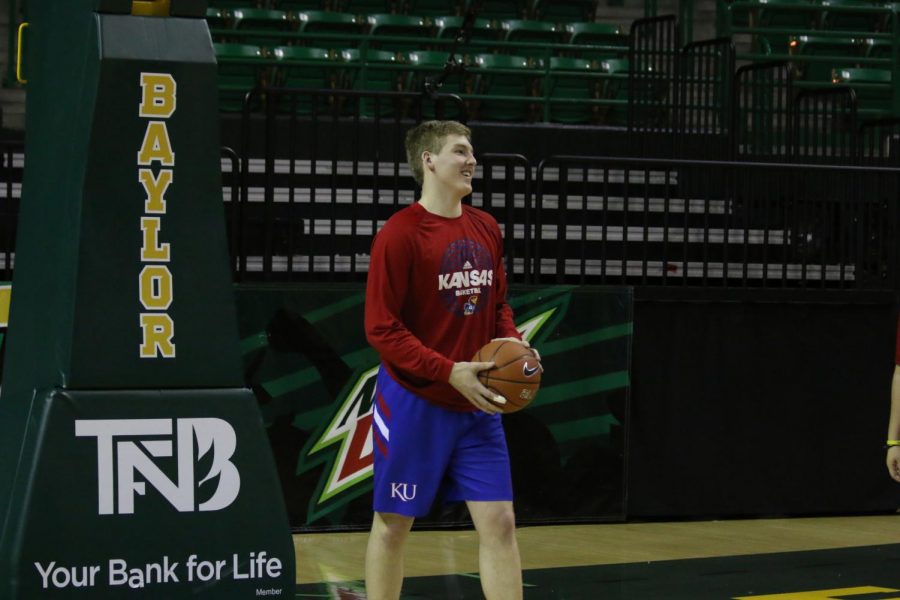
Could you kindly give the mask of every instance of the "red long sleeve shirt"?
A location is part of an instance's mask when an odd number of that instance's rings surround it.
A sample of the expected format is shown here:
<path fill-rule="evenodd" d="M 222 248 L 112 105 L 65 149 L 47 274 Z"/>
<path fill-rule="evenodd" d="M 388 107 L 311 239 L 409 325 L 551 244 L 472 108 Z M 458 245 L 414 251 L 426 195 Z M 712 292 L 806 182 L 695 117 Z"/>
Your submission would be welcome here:
<path fill-rule="evenodd" d="M 366 292 L 365 328 L 368 341 L 380 354 L 383 365 L 402 386 L 436 404 L 458 412 L 474 410 L 473 406 L 447 382 L 454 362 L 469 361 L 484 344 L 496 337 L 520 337 L 515 327 L 512 312 L 506 301 L 507 285 L 503 263 L 502 236 L 496 221 L 486 212 L 465 205 L 459 218 L 445 218 L 428 212 L 417 202 L 393 214 L 373 240 Z"/>

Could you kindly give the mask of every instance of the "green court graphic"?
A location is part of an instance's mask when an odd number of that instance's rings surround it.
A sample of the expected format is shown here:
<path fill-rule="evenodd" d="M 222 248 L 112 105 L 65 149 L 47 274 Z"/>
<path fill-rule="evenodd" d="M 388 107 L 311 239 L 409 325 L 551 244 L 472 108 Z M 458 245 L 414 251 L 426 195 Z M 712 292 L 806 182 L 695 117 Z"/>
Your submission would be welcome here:
<path fill-rule="evenodd" d="M 371 517 L 372 442 L 371 438 L 372 400 L 379 359 L 367 345 L 363 330 L 363 287 L 317 285 L 297 287 L 239 286 L 237 296 L 246 377 L 256 391 L 280 472 L 292 527 L 296 530 L 327 528 L 365 528 Z M 523 523 L 568 514 L 572 519 L 615 520 L 622 518 L 623 433 L 627 410 L 631 332 L 631 289 L 556 286 L 547 288 L 513 288 L 510 297 L 519 330 L 540 351 L 545 369 L 544 384 L 535 402 L 522 413 L 504 416 L 517 492 L 517 513 Z M 438 505 L 424 522 L 452 522 L 466 518 Z M 572 511 L 561 512 L 558 505 L 567 504 Z"/>

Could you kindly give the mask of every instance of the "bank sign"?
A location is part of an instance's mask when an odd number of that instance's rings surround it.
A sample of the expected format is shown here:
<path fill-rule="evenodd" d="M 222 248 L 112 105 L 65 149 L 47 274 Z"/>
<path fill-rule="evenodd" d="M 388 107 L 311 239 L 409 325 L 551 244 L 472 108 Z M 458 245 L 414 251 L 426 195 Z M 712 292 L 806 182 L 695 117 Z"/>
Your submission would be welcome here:
<path fill-rule="evenodd" d="M 175 598 L 186 597 L 243 598 L 292 595 L 294 575 L 293 550 L 280 507 L 275 473 L 253 395 L 243 390 L 207 390 L 200 392 L 55 392 L 41 403 L 46 408 L 43 457 L 32 480 L 32 508 L 23 515 L 18 587 L 21 598 Z M 214 411 L 218 417 L 200 416 Z"/>

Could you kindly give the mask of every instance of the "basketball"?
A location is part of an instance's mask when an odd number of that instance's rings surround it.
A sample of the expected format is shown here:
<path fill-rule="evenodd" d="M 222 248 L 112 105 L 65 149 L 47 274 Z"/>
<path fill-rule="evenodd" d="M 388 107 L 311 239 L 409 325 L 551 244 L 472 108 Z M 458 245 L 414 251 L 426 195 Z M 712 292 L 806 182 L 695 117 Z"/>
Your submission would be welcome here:
<path fill-rule="evenodd" d="M 535 399 L 540 386 L 543 369 L 532 350 L 516 342 L 505 340 L 495 340 L 485 345 L 473 357 L 473 362 L 494 362 L 496 367 L 479 373 L 479 380 L 494 393 L 501 395 L 506 399 L 506 404 L 496 403 L 504 413 L 511 413 L 523 409 Z"/>

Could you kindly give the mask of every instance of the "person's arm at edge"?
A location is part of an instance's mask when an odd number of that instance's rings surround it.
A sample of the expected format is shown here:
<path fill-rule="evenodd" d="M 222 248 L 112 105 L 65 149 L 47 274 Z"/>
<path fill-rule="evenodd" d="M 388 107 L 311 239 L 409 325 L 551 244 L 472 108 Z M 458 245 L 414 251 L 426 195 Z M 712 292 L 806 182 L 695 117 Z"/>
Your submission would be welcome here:
<path fill-rule="evenodd" d="M 891 407 L 887 437 L 888 440 L 900 440 L 900 365 L 895 365 L 892 381 L 891 392 Z M 892 446 L 887 451 L 887 466 L 891 477 L 900 483 L 900 446 Z"/>

